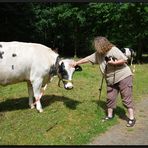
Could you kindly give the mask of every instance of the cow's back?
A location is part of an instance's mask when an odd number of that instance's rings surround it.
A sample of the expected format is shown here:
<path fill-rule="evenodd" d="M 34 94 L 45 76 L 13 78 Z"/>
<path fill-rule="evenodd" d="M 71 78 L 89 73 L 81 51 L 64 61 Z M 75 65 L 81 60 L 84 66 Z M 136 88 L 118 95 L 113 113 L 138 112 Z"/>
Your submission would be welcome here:
<path fill-rule="evenodd" d="M 43 45 L 35 43 L 30 43 L 18 42 L 14 41 L 12 42 L 0 42 L 0 83 L 1 85 L 5 85 L 15 83 L 22 81 L 25 81 L 30 79 L 30 75 L 36 72 L 37 73 L 42 73 L 45 69 L 49 70 L 48 69 L 54 62 L 57 56 L 57 54 L 55 53 L 49 48 Z"/>

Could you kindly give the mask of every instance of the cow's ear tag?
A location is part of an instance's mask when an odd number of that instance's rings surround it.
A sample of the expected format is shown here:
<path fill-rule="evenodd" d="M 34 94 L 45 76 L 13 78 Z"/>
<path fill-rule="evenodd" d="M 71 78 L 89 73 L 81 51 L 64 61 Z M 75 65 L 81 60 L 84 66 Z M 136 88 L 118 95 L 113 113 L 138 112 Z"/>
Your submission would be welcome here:
<path fill-rule="evenodd" d="M 75 71 L 82 71 L 82 67 L 78 65 L 75 66 Z"/>

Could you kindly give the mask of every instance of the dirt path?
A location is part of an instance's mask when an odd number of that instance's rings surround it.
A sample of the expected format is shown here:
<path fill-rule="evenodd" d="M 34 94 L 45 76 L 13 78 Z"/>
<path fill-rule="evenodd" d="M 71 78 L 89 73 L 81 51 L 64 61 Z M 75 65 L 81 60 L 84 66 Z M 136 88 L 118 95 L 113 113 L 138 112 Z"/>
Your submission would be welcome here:
<path fill-rule="evenodd" d="M 119 119 L 119 124 L 112 127 L 106 132 L 102 134 L 98 137 L 94 138 L 90 144 L 88 145 L 148 145 L 148 96 L 141 101 L 141 102 L 136 104 L 136 108 L 135 112 L 136 120 L 137 120 L 135 126 L 129 128 L 125 126 L 126 124 L 127 123 L 123 120 Z"/>

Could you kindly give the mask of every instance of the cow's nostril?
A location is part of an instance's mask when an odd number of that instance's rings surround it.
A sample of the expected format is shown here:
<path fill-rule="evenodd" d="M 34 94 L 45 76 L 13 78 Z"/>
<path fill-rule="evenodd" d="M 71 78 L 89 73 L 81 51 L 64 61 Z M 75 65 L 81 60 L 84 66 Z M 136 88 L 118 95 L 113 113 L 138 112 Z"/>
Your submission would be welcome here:
<path fill-rule="evenodd" d="M 73 87 L 66 87 L 67 90 L 69 90 L 73 89 Z"/>
<path fill-rule="evenodd" d="M 72 83 L 69 83 L 65 84 L 64 88 L 65 86 L 65 89 L 69 90 L 73 88 L 73 87 Z"/>
<path fill-rule="evenodd" d="M 72 86 L 70 87 L 68 88 L 71 89 L 74 87 Z"/>

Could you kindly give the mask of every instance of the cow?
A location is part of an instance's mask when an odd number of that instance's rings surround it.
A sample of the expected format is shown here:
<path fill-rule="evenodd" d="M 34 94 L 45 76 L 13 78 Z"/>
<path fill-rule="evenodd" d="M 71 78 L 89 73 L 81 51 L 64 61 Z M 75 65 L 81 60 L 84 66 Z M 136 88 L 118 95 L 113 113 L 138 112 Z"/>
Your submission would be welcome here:
<path fill-rule="evenodd" d="M 11 41 L 9 42 L 0 42 L 0 85 L 5 86 L 21 82 L 27 82 L 28 91 L 29 97 L 29 105 L 31 109 L 35 107 L 35 104 L 38 112 L 42 112 L 43 111 L 42 106 L 40 102 L 41 96 L 42 98 L 43 93 L 47 86 L 47 83 L 51 82 L 51 81 L 54 76 L 58 76 L 59 80 L 59 84 L 60 86 L 60 81 L 62 81 L 65 89 L 69 90 L 73 88 L 72 77 L 74 72 L 82 70 L 81 66 L 72 67 L 71 64 L 74 61 L 71 59 L 64 59 L 60 58 L 59 54 L 52 51 L 52 49 L 44 45 L 37 43 L 31 43 L 15 41 Z M 33 102 L 33 98 L 35 98 L 35 102 Z"/>
<path fill-rule="evenodd" d="M 132 65 L 135 55 L 135 53 L 133 49 L 131 48 L 122 48 L 120 49 L 128 59 L 128 63 L 131 65 Z"/>
<path fill-rule="evenodd" d="M 134 74 L 135 71 L 135 65 L 133 65 L 133 62 L 134 58 L 136 55 L 135 51 L 131 48 L 122 48 L 120 49 L 128 59 L 127 61 L 127 65 L 128 63 L 131 67 L 131 69 Z"/>

